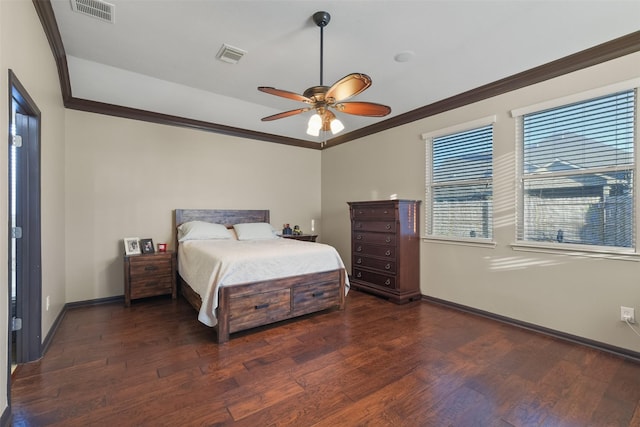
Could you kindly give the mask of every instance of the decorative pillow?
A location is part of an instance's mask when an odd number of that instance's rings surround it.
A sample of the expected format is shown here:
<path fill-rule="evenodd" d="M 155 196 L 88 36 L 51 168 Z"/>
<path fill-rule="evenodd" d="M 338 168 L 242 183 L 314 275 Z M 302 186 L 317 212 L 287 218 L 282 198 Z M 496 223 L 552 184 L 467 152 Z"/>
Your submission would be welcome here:
<path fill-rule="evenodd" d="M 222 224 L 217 224 L 200 221 L 192 221 L 181 224 L 178 228 L 178 241 L 196 240 L 219 239 L 230 239 L 233 237 L 227 228 Z"/>
<path fill-rule="evenodd" d="M 235 224 L 233 227 L 237 235 L 238 240 L 255 240 L 274 239 L 278 238 L 272 226 L 268 223 L 245 223 L 241 224 Z"/>

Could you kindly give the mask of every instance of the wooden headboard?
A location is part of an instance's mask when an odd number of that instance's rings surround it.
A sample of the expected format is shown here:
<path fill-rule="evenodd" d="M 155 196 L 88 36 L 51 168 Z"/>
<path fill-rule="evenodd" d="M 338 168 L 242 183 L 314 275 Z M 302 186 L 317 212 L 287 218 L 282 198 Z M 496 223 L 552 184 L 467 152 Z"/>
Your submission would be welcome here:
<path fill-rule="evenodd" d="M 190 221 L 201 221 L 220 224 L 223 224 L 230 229 L 234 224 L 245 223 L 263 222 L 270 223 L 270 210 L 223 210 L 217 209 L 213 210 L 205 209 L 175 209 L 175 227 Z"/>

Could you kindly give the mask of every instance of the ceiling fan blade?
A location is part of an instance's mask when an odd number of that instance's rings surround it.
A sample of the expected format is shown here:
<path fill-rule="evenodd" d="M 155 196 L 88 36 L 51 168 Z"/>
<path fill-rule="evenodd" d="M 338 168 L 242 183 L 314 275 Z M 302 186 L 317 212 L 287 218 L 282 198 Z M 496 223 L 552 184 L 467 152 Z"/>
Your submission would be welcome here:
<path fill-rule="evenodd" d="M 334 108 L 340 112 L 355 115 L 377 117 L 382 117 L 387 115 L 391 112 L 391 108 L 385 105 L 368 102 L 345 102 L 334 105 Z"/>
<path fill-rule="evenodd" d="M 292 92 L 278 89 L 271 87 L 258 87 L 258 90 L 266 93 L 298 101 L 309 103 L 313 102 L 312 100 L 302 95 Z"/>
<path fill-rule="evenodd" d="M 288 117 L 291 116 L 303 113 L 310 110 L 312 108 L 310 107 L 306 108 L 302 108 L 279 113 L 274 115 L 268 116 L 261 119 L 261 121 L 270 121 Z"/>
<path fill-rule="evenodd" d="M 330 102 L 338 102 L 356 95 L 364 91 L 370 86 L 372 82 L 370 77 L 364 74 L 358 73 L 352 73 L 342 78 L 329 88 L 324 98 Z"/>

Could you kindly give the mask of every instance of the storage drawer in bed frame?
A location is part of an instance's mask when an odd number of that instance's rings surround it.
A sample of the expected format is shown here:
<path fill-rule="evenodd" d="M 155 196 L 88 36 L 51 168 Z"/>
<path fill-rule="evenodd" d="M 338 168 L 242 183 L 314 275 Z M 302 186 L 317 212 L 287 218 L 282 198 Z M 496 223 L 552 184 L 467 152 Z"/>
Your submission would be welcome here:
<path fill-rule="evenodd" d="M 252 328 L 335 307 L 343 310 L 344 306 L 345 278 L 346 273 L 343 269 L 312 274 L 224 287 L 219 288 L 219 300 L 217 312 L 217 343 L 223 343 L 229 341 L 229 334 Z M 201 301 L 198 295 L 180 278 L 181 284 L 181 291 L 188 301 L 198 310 L 201 305 Z"/>

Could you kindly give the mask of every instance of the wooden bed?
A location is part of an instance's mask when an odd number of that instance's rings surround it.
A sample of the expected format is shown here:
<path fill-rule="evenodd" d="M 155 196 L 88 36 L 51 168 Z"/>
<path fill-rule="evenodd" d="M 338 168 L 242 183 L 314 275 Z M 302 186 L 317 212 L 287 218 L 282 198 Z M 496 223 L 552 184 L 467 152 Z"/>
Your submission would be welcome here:
<path fill-rule="evenodd" d="M 218 343 L 228 342 L 230 334 L 256 327 L 336 307 L 340 309 L 344 309 L 345 293 L 345 269 L 335 270 L 224 287 L 220 287 L 216 312 L 217 321 L 216 330 Z M 235 224 L 261 222 L 269 223 L 269 210 L 228 210 L 176 209 L 174 219 L 176 236 L 175 247 L 178 252 L 177 227 L 185 222 L 200 221 L 223 224 L 230 228 Z M 182 278 L 178 272 L 177 278 L 181 294 L 199 312 L 203 300 Z"/>

